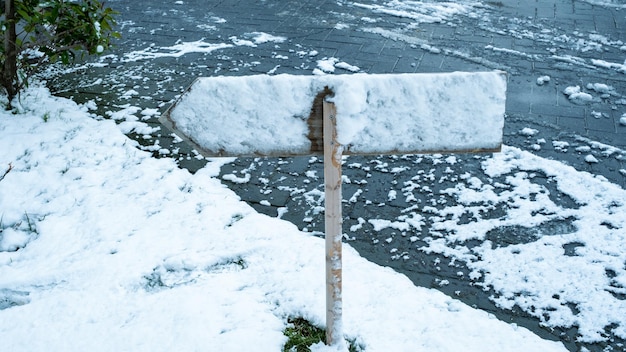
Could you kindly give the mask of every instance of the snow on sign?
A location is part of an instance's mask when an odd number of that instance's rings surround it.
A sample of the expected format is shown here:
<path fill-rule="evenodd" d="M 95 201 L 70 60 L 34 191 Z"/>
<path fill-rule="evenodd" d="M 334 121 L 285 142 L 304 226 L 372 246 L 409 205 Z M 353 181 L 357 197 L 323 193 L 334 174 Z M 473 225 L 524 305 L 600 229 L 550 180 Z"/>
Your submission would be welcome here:
<path fill-rule="evenodd" d="M 344 345 L 341 325 L 342 307 L 342 277 L 341 254 L 342 239 L 341 190 L 341 155 L 346 154 L 397 154 L 445 152 L 498 152 L 501 146 L 505 106 L 506 76 L 503 71 L 475 73 L 412 74 L 313 76 L 290 76 L 292 75 L 200 78 L 196 80 L 187 92 L 160 118 L 161 122 L 207 157 L 224 156 L 290 156 L 324 154 L 326 264 L 326 340 L 329 345 Z"/>
<path fill-rule="evenodd" d="M 289 156 L 321 154 L 321 109 L 313 104 L 316 97 L 327 94 L 326 100 L 334 103 L 337 109 L 337 140 L 343 147 L 343 154 L 382 154 L 478 151 L 495 151 L 499 149 L 502 136 L 506 81 L 504 72 L 496 72 L 425 74 L 389 74 L 375 75 L 363 74 L 322 76 L 262 75 L 239 77 L 214 77 L 197 79 L 190 88 L 161 118 L 161 122 L 192 145 L 205 156 Z"/>

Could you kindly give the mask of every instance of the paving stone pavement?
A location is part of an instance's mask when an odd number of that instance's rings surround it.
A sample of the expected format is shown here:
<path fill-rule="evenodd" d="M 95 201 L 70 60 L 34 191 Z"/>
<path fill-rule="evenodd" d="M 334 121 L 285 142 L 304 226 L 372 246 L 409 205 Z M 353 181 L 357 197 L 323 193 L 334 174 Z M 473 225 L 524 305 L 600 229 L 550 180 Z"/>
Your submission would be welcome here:
<path fill-rule="evenodd" d="M 626 82 L 626 5 L 615 0 L 612 6 L 596 4 L 601 1 L 557 0 L 516 0 L 446 3 L 448 12 L 432 10 L 419 12 L 409 1 L 245 0 L 213 1 L 201 0 L 132 2 L 123 0 L 110 0 L 107 4 L 119 11 L 119 29 L 123 37 L 106 57 L 89 59 L 80 67 L 47 71 L 49 87 L 56 93 L 82 102 L 94 100 L 101 115 L 128 121 L 128 116 L 138 116 L 154 129 L 127 131 L 146 149 L 161 157 L 172 157 L 193 173 L 206 162 L 159 127 L 156 119 L 198 76 L 270 74 L 312 74 L 320 60 L 332 58 L 353 66 L 336 67 L 334 74 L 349 73 L 357 66 L 359 72 L 386 73 L 503 70 L 509 73 L 504 142 L 510 145 L 606 178 L 625 189 L 626 185 L 626 121 Z M 243 157 L 223 167 L 222 174 L 252 174 L 248 183 L 224 182 L 260 212 L 290 220 L 302 229 L 319 234 L 322 228 L 321 169 L 321 160 L 314 158 L 257 159 Z M 422 253 L 416 260 L 396 260 L 384 240 L 397 234 L 391 228 L 380 232 L 364 226 L 359 234 L 350 233 L 347 241 L 368 259 L 404 273 L 418 285 L 434 288 L 494 314 L 500 319 L 528 327 L 545 338 L 561 339 L 569 350 L 618 350 L 625 342 L 611 335 L 609 341 L 592 345 L 576 342 L 576 329 L 549 330 L 541 327 L 538 320 L 518 310 L 508 311 L 497 308 L 482 288 L 467 281 L 469 270 L 461 264 L 438 265 L 442 255 Z M 349 157 L 345 173 L 353 182 L 344 185 L 344 197 L 350 199 L 344 204 L 345 227 L 360 226 L 359 218 L 400 216 L 408 202 L 388 197 L 391 186 L 411 181 L 413 176 L 389 170 L 403 167 L 430 170 L 435 179 L 421 181 L 430 191 L 418 194 L 424 203 L 433 202 L 434 195 L 454 182 L 435 182 L 447 173 L 438 156 L 383 156 L 368 158 Z M 470 172 L 480 168 L 481 157 L 459 156 L 454 173 Z M 578 86 L 588 100 L 576 100 L 563 93 L 566 88 Z M 568 233 L 568 219 L 556 224 L 546 224 L 546 230 Z M 575 206 L 558 189 L 549 190 L 565 206 Z M 492 234 L 492 241 L 512 241 L 505 232 Z M 539 174 L 536 181 L 550 187 L 549 177 Z M 259 32 L 282 38 L 260 39 Z M 364 206 L 365 200 L 385 206 Z M 427 233 L 416 233 L 418 244 Z M 397 245 L 398 254 L 409 251 Z M 404 3 L 403 11 L 391 11 Z M 367 179 L 367 185 L 357 181 Z"/>

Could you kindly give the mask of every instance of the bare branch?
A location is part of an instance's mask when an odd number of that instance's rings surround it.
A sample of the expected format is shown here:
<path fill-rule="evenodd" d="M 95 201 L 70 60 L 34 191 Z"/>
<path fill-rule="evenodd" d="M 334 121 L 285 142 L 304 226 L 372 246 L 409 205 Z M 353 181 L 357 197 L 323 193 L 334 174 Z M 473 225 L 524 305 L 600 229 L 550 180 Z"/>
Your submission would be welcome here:
<path fill-rule="evenodd" d="M 4 175 L 0 176 L 0 181 L 2 181 L 6 176 L 13 168 L 12 164 L 10 163 L 9 162 L 8 169 L 2 174 Z"/>

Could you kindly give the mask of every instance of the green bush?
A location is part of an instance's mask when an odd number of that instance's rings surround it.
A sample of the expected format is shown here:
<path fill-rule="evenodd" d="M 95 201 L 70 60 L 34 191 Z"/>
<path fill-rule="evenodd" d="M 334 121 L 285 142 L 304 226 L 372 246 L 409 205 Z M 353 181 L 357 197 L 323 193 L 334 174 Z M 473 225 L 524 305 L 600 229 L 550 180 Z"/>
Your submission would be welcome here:
<path fill-rule="evenodd" d="M 116 12 L 97 0 L 4 0 L 4 6 L 0 6 L 0 34 L 4 40 L 0 48 L 0 65 L 3 71 L 0 77 L 0 86 L 4 89 L 9 101 L 9 110 L 12 99 L 27 85 L 29 76 L 40 63 L 45 61 L 52 62 L 59 60 L 66 64 L 72 62 L 78 53 L 99 54 L 109 47 L 112 38 L 119 38 L 119 34 L 113 30 Z"/>

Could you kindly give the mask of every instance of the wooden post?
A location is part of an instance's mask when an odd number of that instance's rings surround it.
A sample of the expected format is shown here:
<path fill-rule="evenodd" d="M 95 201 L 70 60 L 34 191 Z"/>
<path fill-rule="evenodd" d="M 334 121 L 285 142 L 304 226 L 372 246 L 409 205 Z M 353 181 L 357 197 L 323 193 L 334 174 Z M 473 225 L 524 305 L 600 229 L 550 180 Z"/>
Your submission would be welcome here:
<path fill-rule="evenodd" d="M 342 241 L 342 207 L 341 176 L 342 146 L 337 142 L 336 119 L 336 109 L 334 103 L 324 102 L 323 109 L 324 170 L 325 194 L 325 232 L 326 254 L 326 342 L 329 346 L 343 344 L 342 319 L 342 261 L 341 257 Z"/>

